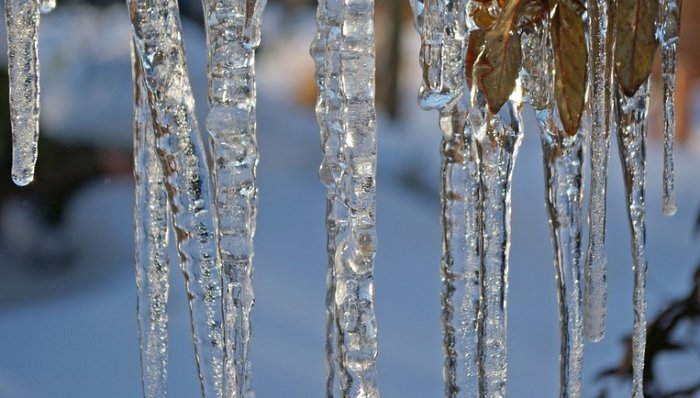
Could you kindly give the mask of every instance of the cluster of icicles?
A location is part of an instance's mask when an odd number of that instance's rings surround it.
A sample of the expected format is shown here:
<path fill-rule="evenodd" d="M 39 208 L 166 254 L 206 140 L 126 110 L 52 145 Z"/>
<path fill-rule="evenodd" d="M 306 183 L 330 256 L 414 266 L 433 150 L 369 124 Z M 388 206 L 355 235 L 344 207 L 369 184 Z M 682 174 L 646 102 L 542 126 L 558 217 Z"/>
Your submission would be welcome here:
<path fill-rule="evenodd" d="M 416 26 L 422 38 L 420 58 L 424 73 L 418 100 L 424 109 L 438 109 L 443 136 L 441 178 L 443 252 L 440 269 L 443 282 L 441 295 L 446 397 L 505 397 L 506 380 L 506 302 L 507 298 L 511 175 L 523 131 L 521 112 L 526 102 L 534 107 L 540 128 L 545 174 L 545 196 L 554 248 L 561 332 L 561 397 L 580 397 L 584 331 L 590 340 L 598 341 L 604 336 L 606 289 L 605 222 L 606 170 L 611 132 L 617 132 L 625 178 L 634 263 L 633 397 L 642 397 L 645 338 L 645 179 L 645 143 L 649 90 L 648 80 L 631 98 L 616 87 L 609 48 L 613 39 L 608 0 L 589 0 L 589 114 L 576 135 L 564 135 L 553 93 L 553 48 L 545 25 L 522 34 L 523 61 L 516 91 L 496 115 L 490 111 L 477 87 L 467 87 L 464 73 L 467 38 L 476 27 L 468 11 L 481 6 L 493 15 L 500 10 L 498 0 L 411 0 Z M 257 207 L 255 115 L 255 57 L 265 0 L 203 0 L 208 48 L 209 112 L 205 122 L 210 147 L 207 151 L 199 134 L 176 0 L 127 0 L 132 26 L 136 208 L 136 266 L 143 388 L 145 397 L 167 396 L 168 240 L 172 229 L 189 297 L 193 338 L 202 395 L 206 397 L 253 397 L 249 356 L 253 245 Z M 324 156 L 319 175 L 327 190 L 328 262 L 326 312 L 326 397 L 379 397 L 376 379 L 377 334 L 374 307 L 376 120 L 374 94 L 374 0 L 319 0 L 317 15 L 318 30 L 311 48 L 319 94 L 316 108 Z M 55 8 L 55 0 L 6 0 L 13 154 L 12 178 L 19 186 L 32 182 L 37 153 L 39 111 L 38 38 L 40 13 Z M 675 213 L 673 186 L 674 85 L 680 20 L 680 0 L 663 0 L 658 32 L 662 50 L 665 128 L 664 213 Z M 591 163 L 590 234 L 583 268 L 581 242 L 584 156 L 590 131 Z"/>

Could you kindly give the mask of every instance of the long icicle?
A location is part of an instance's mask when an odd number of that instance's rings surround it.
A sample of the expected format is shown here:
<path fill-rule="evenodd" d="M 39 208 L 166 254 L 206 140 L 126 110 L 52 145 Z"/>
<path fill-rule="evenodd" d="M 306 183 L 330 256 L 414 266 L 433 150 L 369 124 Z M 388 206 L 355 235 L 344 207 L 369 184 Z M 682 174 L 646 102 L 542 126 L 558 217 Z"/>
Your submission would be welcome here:
<path fill-rule="evenodd" d="M 647 261 L 645 245 L 645 216 L 646 212 L 645 199 L 646 173 L 646 139 L 648 110 L 649 106 L 650 80 L 646 81 L 632 97 L 628 97 L 619 89 L 617 93 L 617 101 L 618 127 L 617 131 L 620 156 L 624 175 L 627 208 L 632 238 L 633 269 L 634 279 L 633 299 L 634 313 L 632 362 L 633 372 L 632 397 L 637 398 L 644 398 L 644 363 L 646 340 L 646 283 Z"/>
<path fill-rule="evenodd" d="M 581 245 L 583 178 L 582 172 L 585 137 L 585 128 L 580 128 L 575 136 L 567 136 L 558 115 L 554 96 L 553 55 L 548 22 L 545 18 L 542 25 L 522 34 L 522 46 L 523 62 L 520 77 L 526 102 L 533 104 L 540 129 L 544 168 L 545 198 L 554 253 L 554 264 L 557 286 L 561 343 L 560 358 L 560 398 L 576 398 L 581 396 L 581 378 L 583 354 L 583 338 L 581 272 Z"/>
<path fill-rule="evenodd" d="M 39 67 L 38 44 L 39 37 L 40 5 L 39 0 L 5 0 L 5 13 L 7 28 L 10 120 L 12 127 L 13 152 L 12 159 L 12 178 L 15 184 L 22 186 L 27 185 L 33 181 L 36 162 L 39 134 Z"/>
<path fill-rule="evenodd" d="M 470 118 L 478 150 L 481 204 L 480 211 L 480 223 L 482 231 L 480 235 L 481 259 L 480 275 L 481 291 L 478 320 L 478 346 L 479 392 L 480 396 L 505 398 L 507 369 L 507 312 L 508 271 L 510 240 L 511 190 L 512 173 L 519 146 L 522 140 L 522 122 L 512 102 L 507 101 L 498 114 L 491 113 L 480 93 L 475 92 Z"/>
<path fill-rule="evenodd" d="M 605 247 L 607 170 L 610 138 L 612 126 L 613 100 L 613 83 L 612 79 L 614 46 L 615 39 L 613 25 L 615 0 L 590 0 L 588 4 L 590 39 L 589 63 L 591 118 L 592 122 L 591 135 L 591 178 L 589 208 L 589 239 L 585 265 L 584 326 L 587 337 L 593 341 L 599 341 L 604 337 L 605 327 L 607 292 L 607 256 Z"/>
<path fill-rule="evenodd" d="M 660 11 L 661 22 L 658 35 L 661 43 L 662 74 L 663 82 L 664 124 L 664 157 L 663 180 L 663 191 L 662 210 L 667 215 L 674 215 L 677 210 L 674 184 L 675 186 L 673 151 L 675 136 L 675 105 L 674 96 L 676 81 L 676 73 L 678 57 L 678 44 L 680 32 L 682 0 L 662 0 L 662 7 Z"/>
<path fill-rule="evenodd" d="M 216 217 L 219 221 L 220 255 L 224 280 L 223 297 L 225 351 L 224 396 L 242 398 L 252 396 L 251 369 L 249 357 L 250 328 L 250 315 L 254 301 L 252 281 L 254 248 L 253 243 L 258 200 L 257 195 L 256 168 L 258 161 L 256 134 L 256 116 L 255 51 L 260 42 L 261 17 L 266 0 L 203 0 L 208 46 L 208 73 L 210 110 L 205 123 L 212 149 Z"/>
<path fill-rule="evenodd" d="M 341 0 L 342 16 L 339 27 L 340 33 L 340 96 L 342 103 L 342 127 L 344 134 L 345 159 L 348 167 L 341 183 L 343 199 L 349 208 L 349 230 L 338 246 L 335 299 L 341 369 L 340 374 L 341 395 L 345 397 L 372 398 L 379 396 L 376 377 L 377 329 L 374 305 L 374 260 L 376 249 L 375 213 L 376 209 L 376 144 L 375 73 L 374 0 Z"/>
<path fill-rule="evenodd" d="M 444 361 L 445 397 L 478 397 L 476 358 L 476 325 L 479 297 L 478 280 L 480 259 L 478 241 L 479 226 L 476 212 L 479 206 L 479 189 L 477 167 L 475 163 L 476 149 L 466 122 L 466 109 L 464 65 L 466 52 L 466 1 L 429 0 L 424 3 L 413 1 L 412 5 L 416 27 L 422 38 L 420 61 L 423 71 L 423 77 L 419 94 L 419 103 L 426 109 L 437 108 L 440 112 L 440 125 L 443 135 L 441 147 L 441 213 L 442 241 L 441 272 L 442 286 L 441 297 Z"/>
<path fill-rule="evenodd" d="M 134 54 L 132 45 L 132 53 L 134 97 L 134 159 L 135 205 L 134 217 L 136 250 L 135 254 L 137 294 L 137 312 L 138 316 L 143 393 L 145 398 L 154 398 L 167 397 L 168 328 L 168 316 L 167 312 L 169 284 L 168 279 L 169 270 L 168 245 L 168 220 L 169 216 L 165 178 L 155 147 L 155 134 L 151 111 L 149 107 L 143 74 L 138 57 Z"/>
<path fill-rule="evenodd" d="M 320 178 L 327 190 L 326 218 L 328 263 L 327 270 L 325 359 L 326 371 L 326 398 L 333 398 L 336 393 L 336 372 L 339 360 L 338 355 L 340 350 L 336 350 L 338 339 L 336 329 L 335 302 L 336 280 L 336 261 L 338 249 L 347 233 L 349 215 L 347 207 L 343 201 L 340 189 L 346 165 L 343 158 L 344 146 L 344 135 L 340 125 L 342 118 L 342 105 L 339 94 L 340 86 L 339 76 L 340 36 L 336 27 L 340 26 L 341 11 L 339 0 L 320 0 L 317 11 L 317 32 L 310 49 L 311 55 L 315 62 L 318 93 L 316 113 L 321 135 L 321 146 L 323 157 L 319 172 Z"/>
<path fill-rule="evenodd" d="M 217 259 L 218 239 L 215 232 L 211 191 L 205 153 L 195 115 L 194 105 L 182 40 L 182 33 L 176 0 L 127 0 L 136 52 L 140 60 L 148 93 L 149 105 L 154 116 L 157 150 L 165 175 L 181 268 L 183 272 L 188 292 L 192 332 L 202 395 L 206 398 L 222 396 L 223 360 L 223 320 L 221 296 L 222 292 L 221 266 Z"/>

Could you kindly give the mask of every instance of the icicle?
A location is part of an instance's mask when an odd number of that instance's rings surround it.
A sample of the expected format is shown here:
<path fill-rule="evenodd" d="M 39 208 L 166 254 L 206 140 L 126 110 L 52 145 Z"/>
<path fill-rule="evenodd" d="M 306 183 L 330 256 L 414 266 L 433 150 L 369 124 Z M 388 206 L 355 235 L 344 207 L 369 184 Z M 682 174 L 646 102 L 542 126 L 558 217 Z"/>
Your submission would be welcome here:
<path fill-rule="evenodd" d="M 633 97 L 629 98 L 619 89 L 617 95 L 617 111 L 619 123 L 617 131 L 620 155 L 624 176 L 627 207 L 632 239 L 634 286 L 633 294 L 634 312 L 633 341 L 633 382 L 632 397 L 639 398 L 644 397 L 643 388 L 644 362 L 646 338 L 646 280 L 647 262 L 645 244 L 645 216 L 646 150 L 645 146 L 650 86 L 649 80 L 638 89 Z"/>
<path fill-rule="evenodd" d="M 476 324 L 479 301 L 479 270 L 480 264 L 479 239 L 480 225 L 478 217 L 479 199 L 478 166 L 476 148 L 470 129 L 466 124 L 466 108 L 461 102 L 441 111 L 441 125 L 443 132 L 441 170 L 441 193 L 442 257 L 441 265 L 442 287 L 441 297 L 443 338 L 445 390 L 445 397 L 478 397 Z"/>
<path fill-rule="evenodd" d="M 127 0 L 136 50 L 143 69 L 150 107 L 154 118 L 157 150 L 165 175 L 181 266 L 188 291 L 193 337 L 200 381 L 203 397 L 222 397 L 223 357 L 221 268 L 217 260 L 217 238 L 214 227 L 211 192 L 208 179 L 209 173 L 204 150 L 195 116 L 194 105 L 182 41 L 182 34 L 176 0 Z"/>
<path fill-rule="evenodd" d="M 464 63 L 465 35 L 465 12 L 466 0 L 425 0 L 423 12 L 416 15 L 416 20 L 423 23 L 417 22 L 422 34 L 422 41 L 420 55 L 420 61 L 423 68 L 423 77 L 419 95 L 419 104 L 425 109 L 441 109 L 460 96 L 464 82 L 464 68 L 455 67 Z"/>
<path fill-rule="evenodd" d="M 339 91 L 342 104 L 341 126 L 344 133 L 343 141 L 347 171 L 343 175 L 341 183 L 343 200 L 349 208 L 349 227 L 337 246 L 335 303 L 340 353 L 340 376 L 341 396 L 371 398 L 379 396 L 376 378 L 377 329 L 374 307 L 374 283 L 373 268 L 376 249 L 375 212 L 376 140 L 376 120 L 374 96 L 375 73 L 374 0 L 341 0 L 342 17 L 338 26 L 331 29 L 340 28 Z"/>
<path fill-rule="evenodd" d="M 46 14 L 54 10 L 56 6 L 56 0 L 40 0 L 40 11 L 42 14 Z"/>
<path fill-rule="evenodd" d="M 343 159 L 344 143 L 344 133 L 341 128 L 342 116 L 342 104 L 340 98 L 339 63 L 340 49 L 339 32 L 341 13 L 339 0 L 320 0 L 317 12 L 317 33 L 310 50 L 316 66 L 316 77 L 318 92 L 318 100 L 316 106 L 316 112 L 321 134 L 321 146 L 324 156 L 319 172 L 321 180 L 327 190 L 327 202 L 326 211 L 328 266 L 327 270 L 325 363 L 326 367 L 326 398 L 332 398 L 335 394 L 336 383 L 335 376 L 339 360 L 338 356 L 340 349 L 336 350 L 338 339 L 336 331 L 335 299 L 336 283 L 336 258 L 347 233 L 349 218 L 348 208 L 343 201 L 340 182 L 344 179 L 345 163 Z"/>
<path fill-rule="evenodd" d="M 675 109 L 674 98 L 677 62 L 678 56 L 678 44 L 680 32 L 681 14 L 681 8 L 682 0 L 663 0 L 660 14 L 662 20 L 658 35 L 661 43 L 662 74 L 664 87 L 663 99 L 664 103 L 664 159 L 663 182 L 663 212 L 667 215 L 674 215 L 677 210 L 674 186 L 675 179 L 674 174 L 673 148 L 675 137 Z"/>
<path fill-rule="evenodd" d="M 168 325 L 167 305 L 169 285 L 168 281 L 169 263 L 167 250 L 168 244 L 168 211 L 165 178 L 155 150 L 155 133 L 141 66 L 132 49 L 134 96 L 134 141 L 135 223 L 137 300 L 143 391 L 145 398 L 167 397 Z"/>
<path fill-rule="evenodd" d="M 612 127 L 613 95 L 613 85 L 612 76 L 614 45 L 613 12 L 616 2 L 608 0 L 594 0 L 589 2 L 590 41 L 589 62 L 591 116 L 592 120 L 591 143 L 591 177 L 589 209 L 589 241 L 586 258 L 585 275 L 585 300 L 584 323 L 586 334 L 591 341 L 599 341 L 604 337 L 607 293 L 607 257 L 605 249 L 607 168 L 609 152 L 610 131 Z"/>
<path fill-rule="evenodd" d="M 585 137 L 585 128 L 581 128 L 575 136 L 567 136 L 558 115 L 554 98 L 553 57 L 547 21 L 542 25 L 529 32 L 523 32 L 521 41 L 522 45 L 523 62 L 520 77 L 526 102 L 533 105 L 540 128 L 545 177 L 545 196 L 554 253 L 554 266 L 557 285 L 561 344 L 560 361 L 560 397 L 565 398 L 581 397 L 581 377 L 583 354 L 583 336 L 581 274 L 581 245 L 583 178 L 582 172 Z"/>
<path fill-rule="evenodd" d="M 510 245 L 510 190 L 513 167 L 522 136 L 520 118 L 511 102 L 507 101 L 497 115 L 490 113 L 482 96 L 478 92 L 473 95 L 475 105 L 469 115 L 478 150 L 481 201 L 480 220 L 482 231 L 480 235 L 481 259 L 480 279 L 481 285 L 481 297 L 479 305 L 478 340 L 479 395 L 489 397 L 505 397 L 507 365 L 506 345 L 507 327 L 506 309 L 508 281 L 508 256 Z"/>
<path fill-rule="evenodd" d="M 224 396 L 244 398 L 252 395 L 249 353 L 250 330 L 250 314 L 254 301 L 252 283 L 255 223 L 257 208 L 257 194 L 256 169 L 258 158 L 255 129 L 256 125 L 255 114 L 256 97 L 255 76 L 255 50 L 259 44 L 262 11 L 266 0 L 249 1 L 231 0 L 203 0 L 209 55 L 208 71 L 210 112 L 205 120 L 214 159 L 213 166 L 216 216 L 219 221 L 220 256 L 223 268 L 224 284 L 223 299 L 225 350 Z"/>
<path fill-rule="evenodd" d="M 7 28 L 10 118 L 12 126 L 13 147 L 12 164 L 12 178 L 15 184 L 25 186 L 32 182 L 37 158 L 37 150 L 39 134 L 39 69 L 38 46 L 39 24 L 40 17 L 39 10 L 39 0 L 5 0 L 5 12 Z"/>

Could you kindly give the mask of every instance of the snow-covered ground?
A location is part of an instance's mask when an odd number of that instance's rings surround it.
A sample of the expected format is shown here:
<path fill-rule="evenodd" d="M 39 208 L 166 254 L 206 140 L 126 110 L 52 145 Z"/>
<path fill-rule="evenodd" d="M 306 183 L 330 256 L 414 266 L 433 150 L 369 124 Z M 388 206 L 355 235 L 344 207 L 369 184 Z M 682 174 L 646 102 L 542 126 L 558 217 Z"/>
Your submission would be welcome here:
<path fill-rule="evenodd" d="M 254 385 L 258 397 L 321 397 L 323 390 L 324 302 L 326 261 L 324 219 L 325 192 L 316 175 L 321 153 L 313 111 L 293 105 L 294 87 L 312 67 L 306 52 L 315 28 L 308 14 L 292 22 L 294 35 L 265 34 L 266 45 L 258 63 L 259 92 L 260 206 L 256 244 L 252 356 Z M 76 234 L 67 242 L 75 251 L 76 269 L 100 268 L 107 276 L 64 294 L 0 307 L 0 398 L 89 397 L 139 397 L 140 386 L 133 269 L 132 218 L 133 188 L 128 179 L 91 183 L 71 202 L 64 232 Z M 379 384 L 384 397 L 422 398 L 442 396 L 442 358 L 439 319 L 439 204 L 437 196 L 439 135 L 436 114 L 420 111 L 414 101 L 417 82 L 416 50 L 407 51 L 405 116 L 400 123 L 379 120 L 378 230 L 379 242 L 376 264 L 376 305 L 379 327 Z M 528 130 L 516 165 L 514 179 L 508 340 L 509 360 L 508 391 L 510 397 L 555 397 L 558 389 L 558 330 L 551 248 L 544 208 L 542 164 L 537 133 Z M 81 101 L 76 93 L 50 94 L 62 86 L 61 75 L 48 69 L 43 75 L 44 115 L 57 131 L 99 131 L 110 142 L 129 146 L 130 105 L 128 43 L 124 38 L 126 14 L 120 9 L 112 11 L 109 32 L 91 26 L 88 10 L 82 16 L 87 36 L 67 32 L 98 54 L 113 54 L 83 68 L 94 71 L 76 86 L 92 95 Z M 654 315 L 666 301 L 685 292 L 700 252 L 691 232 L 700 200 L 697 170 L 699 155 L 681 147 L 677 154 L 678 215 L 669 219 L 661 214 L 661 146 L 653 141 L 649 148 L 648 208 L 649 314 Z M 623 354 L 622 337 L 631 331 L 631 257 L 619 162 L 613 145 L 609 184 L 608 233 L 610 295 L 607 338 L 601 343 L 587 345 L 584 369 L 585 397 L 596 393 L 595 373 L 618 362 Z M 170 384 L 172 397 L 193 397 L 198 395 L 183 282 L 173 265 L 170 314 Z M 200 113 L 206 107 L 203 35 L 190 27 L 185 33 Z M 668 357 L 659 373 L 680 383 L 700 374 L 700 363 Z M 64 32 L 73 25 L 59 9 L 43 21 L 45 31 Z M 102 66 L 122 77 L 104 91 L 94 87 L 105 82 Z M 270 9 L 266 14 L 266 26 L 282 26 L 280 10 Z M 74 58 L 55 50 L 65 69 L 70 70 Z M 95 47 L 96 38 L 111 36 L 108 50 Z M 418 176 L 419 184 L 405 184 L 407 174 Z M 107 92 L 114 104 L 96 101 Z M 47 46 L 45 68 L 51 63 L 51 47 Z M 625 396 L 625 386 L 617 386 L 615 396 Z M 63 113 L 49 110 L 63 102 Z M 62 36 L 44 38 L 58 44 Z M 406 46 L 415 50 L 415 41 Z"/>

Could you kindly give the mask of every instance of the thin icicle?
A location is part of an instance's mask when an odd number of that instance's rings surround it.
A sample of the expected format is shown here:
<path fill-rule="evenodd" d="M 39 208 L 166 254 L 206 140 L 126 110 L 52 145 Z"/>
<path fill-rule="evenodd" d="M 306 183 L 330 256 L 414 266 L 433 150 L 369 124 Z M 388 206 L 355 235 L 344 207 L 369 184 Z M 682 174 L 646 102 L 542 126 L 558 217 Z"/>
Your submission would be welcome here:
<path fill-rule="evenodd" d="M 525 100 L 534 106 L 540 129 L 544 167 L 546 205 L 554 253 L 554 264 L 557 286 L 561 343 L 560 358 L 560 398 L 576 398 L 581 396 L 581 377 L 583 354 L 583 339 L 581 269 L 580 263 L 581 245 L 583 178 L 582 171 L 585 139 L 583 126 L 575 136 L 566 135 L 558 115 L 554 98 L 553 65 L 553 56 L 547 20 L 542 25 L 522 34 L 523 63 L 520 77 Z"/>
<path fill-rule="evenodd" d="M 441 151 L 441 193 L 442 257 L 441 266 L 442 288 L 441 297 L 443 338 L 445 391 L 445 397 L 478 397 L 476 320 L 478 314 L 480 257 L 478 239 L 480 230 L 478 217 L 479 199 L 478 166 L 476 159 L 476 147 L 470 129 L 466 124 L 466 107 L 461 101 L 457 104 L 441 111 L 441 125 L 443 132 Z"/>
<path fill-rule="evenodd" d="M 342 129 L 344 133 L 343 141 L 347 171 L 341 181 L 343 199 L 349 209 L 349 228 L 337 246 L 335 303 L 341 366 L 340 379 L 342 397 L 373 398 L 379 396 L 376 377 L 377 329 L 374 307 L 374 259 L 376 251 L 376 231 L 375 227 L 376 193 L 375 183 L 376 171 L 376 118 L 374 97 L 375 85 L 374 0 L 341 0 L 342 18 L 336 28 L 340 28 L 340 76 L 340 96 L 342 103 Z"/>
<path fill-rule="evenodd" d="M 677 210 L 674 186 L 675 185 L 673 151 L 675 136 L 675 109 L 674 96 L 676 80 L 676 74 L 678 55 L 678 43 L 680 34 L 681 12 L 682 0 L 662 0 L 662 7 L 660 11 L 661 22 L 658 36 L 661 43 L 662 75 L 664 88 L 663 94 L 664 108 L 664 158 L 663 181 L 663 212 L 667 215 L 674 215 Z"/>
<path fill-rule="evenodd" d="M 507 323 L 508 257 L 510 245 L 511 185 L 513 166 L 522 137 L 520 117 L 511 101 L 506 102 L 497 115 L 490 113 L 480 93 L 475 93 L 475 104 L 470 113 L 470 122 L 474 131 L 478 150 L 481 201 L 480 222 L 482 230 L 480 235 L 481 259 L 480 279 L 481 285 L 481 297 L 479 305 L 478 336 L 479 396 L 505 398 L 507 369 L 507 355 L 506 351 Z"/>
<path fill-rule="evenodd" d="M 168 208 L 164 174 L 155 149 L 155 133 L 141 66 L 132 49 L 134 96 L 134 157 L 135 209 L 134 214 L 136 250 L 135 257 L 136 264 L 137 308 L 141 354 L 141 371 L 144 397 L 149 398 L 167 397 L 168 336 L 167 332 L 168 320 L 167 310 L 169 285 L 168 280 L 169 268 L 168 249 Z"/>
<path fill-rule="evenodd" d="M 217 260 L 218 239 L 215 232 L 212 200 L 206 157 L 195 116 L 194 104 L 182 41 L 182 34 L 176 0 L 127 0 L 136 50 L 143 69 L 150 107 L 154 117 L 157 150 L 165 175 L 181 268 L 184 274 L 188 292 L 194 344 L 202 394 L 206 398 L 222 396 L 223 354 L 221 267 Z"/>
<path fill-rule="evenodd" d="M 632 397 L 637 398 L 644 397 L 643 387 L 644 365 L 646 338 L 646 281 L 647 261 L 645 245 L 645 222 L 646 150 L 645 145 L 649 102 L 650 84 L 648 79 L 638 90 L 633 97 L 629 98 L 619 89 L 617 95 L 617 111 L 619 124 L 617 131 L 620 155 L 624 176 L 627 207 L 632 239 L 634 286 L 633 294 L 634 314 L 633 339 L 633 376 Z"/>
<path fill-rule="evenodd" d="M 54 10 L 57 4 L 56 0 L 40 0 L 40 11 L 42 14 L 46 14 Z"/>
<path fill-rule="evenodd" d="M 39 133 L 39 70 L 38 45 L 40 16 L 39 7 L 39 0 L 5 0 L 5 13 L 7 28 L 10 119 L 12 127 L 13 153 L 12 158 L 12 178 L 15 184 L 22 186 L 27 185 L 33 181 L 36 162 Z"/>
<path fill-rule="evenodd" d="M 612 79 L 614 44 L 613 13 L 616 7 L 614 0 L 593 0 L 588 3 L 590 38 L 589 64 L 591 117 L 592 121 L 591 138 L 591 178 L 589 206 L 589 242 L 586 256 L 585 275 L 585 301 L 584 324 L 587 337 L 593 341 L 599 341 L 604 337 L 605 327 L 607 292 L 607 256 L 605 247 L 607 170 L 610 136 L 612 126 L 613 104 L 613 83 Z"/>
<path fill-rule="evenodd" d="M 256 118 L 255 51 L 260 42 L 261 15 L 265 5 L 265 0 L 250 1 L 232 0 L 203 0 L 208 46 L 208 73 L 210 110 L 206 120 L 206 125 L 214 158 L 213 169 L 216 216 L 219 222 L 220 255 L 224 280 L 223 302 L 225 349 L 224 396 L 243 398 L 252 396 L 251 369 L 249 357 L 250 328 L 250 315 L 254 301 L 252 282 L 254 248 L 253 243 L 258 200 L 257 195 L 256 168 L 258 161 L 256 137 Z"/>
<path fill-rule="evenodd" d="M 339 94 L 340 87 L 339 74 L 340 39 L 339 32 L 341 13 L 339 0 L 320 0 L 317 11 L 317 33 L 309 51 L 315 61 L 318 96 L 316 107 L 317 120 L 320 128 L 323 159 L 319 172 L 321 180 L 327 190 L 326 218 L 328 263 L 327 272 L 325 363 L 326 367 L 326 398 L 333 398 L 336 394 L 336 374 L 339 358 L 336 348 L 338 343 L 336 327 L 335 302 L 336 280 L 336 261 L 338 249 L 347 233 L 349 213 L 347 207 L 343 201 L 340 186 L 345 164 L 343 158 L 344 134 L 340 126 L 342 119 L 342 105 Z"/>

